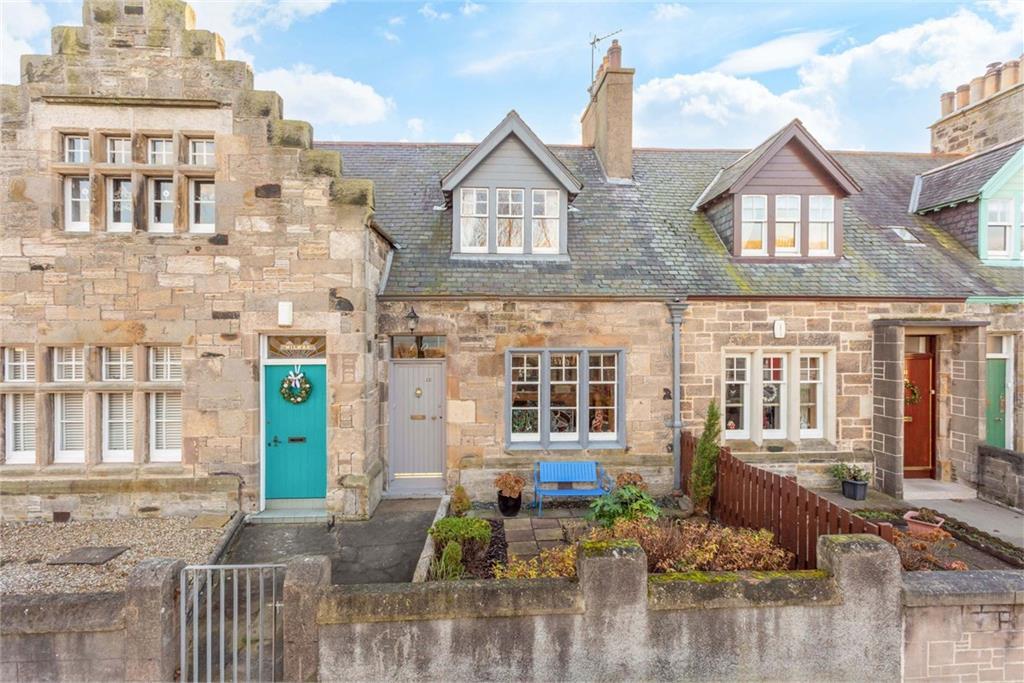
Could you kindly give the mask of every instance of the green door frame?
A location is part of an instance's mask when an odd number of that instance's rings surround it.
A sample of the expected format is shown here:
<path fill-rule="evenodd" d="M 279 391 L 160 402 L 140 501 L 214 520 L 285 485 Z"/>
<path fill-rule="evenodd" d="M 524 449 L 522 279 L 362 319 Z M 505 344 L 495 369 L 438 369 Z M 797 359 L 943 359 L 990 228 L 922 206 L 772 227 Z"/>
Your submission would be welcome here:
<path fill-rule="evenodd" d="M 986 442 L 991 444 L 988 440 L 989 410 L 989 402 L 994 395 L 991 388 L 988 384 L 991 361 L 1002 361 L 1004 378 L 1002 390 L 1005 394 L 1005 406 L 1003 412 L 1003 447 L 1013 450 L 1015 438 L 1015 407 L 1013 403 L 1014 395 L 1014 379 L 1016 375 L 1016 368 L 1014 367 L 1016 334 L 1001 334 L 994 332 L 987 335 L 1001 337 L 1001 343 L 999 352 L 989 352 L 986 356 L 986 394 L 985 398 Z"/>
<path fill-rule="evenodd" d="M 266 508 L 266 404 L 267 387 L 265 385 L 265 366 L 291 366 L 297 363 L 306 366 L 325 366 L 325 377 L 327 377 L 326 368 L 326 358 L 306 358 L 288 359 L 268 358 L 267 343 L 267 335 L 261 335 L 260 340 L 259 400 L 260 438 L 260 480 L 259 511 L 263 512 Z M 325 400 L 325 410 L 324 423 L 325 431 L 328 423 L 329 400 Z M 315 336 L 324 336 L 323 333 L 310 333 Z M 297 333 L 290 331 L 286 334 L 292 335 Z M 329 442 L 325 433 L 325 443 Z"/>

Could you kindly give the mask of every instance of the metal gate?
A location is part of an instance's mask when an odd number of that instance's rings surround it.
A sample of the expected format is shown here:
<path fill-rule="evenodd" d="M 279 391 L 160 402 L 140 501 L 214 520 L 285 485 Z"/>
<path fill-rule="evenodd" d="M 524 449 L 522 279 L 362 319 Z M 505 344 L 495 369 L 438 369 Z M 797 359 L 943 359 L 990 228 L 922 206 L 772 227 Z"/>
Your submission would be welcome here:
<path fill-rule="evenodd" d="M 283 634 L 279 598 L 283 596 L 284 564 L 261 564 L 257 565 L 194 565 L 185 567 L 180 574 L 180 682 L 190 681 L 279 681 L 282 676 L 283 650 Z"/>

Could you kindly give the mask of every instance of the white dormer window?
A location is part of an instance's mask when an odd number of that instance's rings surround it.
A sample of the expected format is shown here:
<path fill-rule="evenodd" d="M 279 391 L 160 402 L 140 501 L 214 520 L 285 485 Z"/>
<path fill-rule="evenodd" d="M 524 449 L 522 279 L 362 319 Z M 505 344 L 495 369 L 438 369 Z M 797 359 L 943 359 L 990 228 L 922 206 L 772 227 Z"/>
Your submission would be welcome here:
<path fill-rule="evenodd" d="M 546 189 L 532 191 L 532 249 L 534 253 L 559 253 L 560 217 L 560 191 Z"/>
<path fill-rule="evenodd" d="M 524 189 L 496 189 L 497 207 L 497 249 L 499 253 L 522 253 L 524 242 Z"/>
<path fill-rule="evenodd" d="M 811 195 L 809 199 L 809 214 L 808 255 L 832 255 L 834 251 L 834 227 L 835 201 L 833 195 Z"/>
<path fill-rule="evenodd" d="M 992 199 L 987 202 L 987 257 L 992 258 L 1009 258 L 1011 253 L 1011 236 L 1013 228 L 1013 199 L 1008 198 L 1004 199 Z"/>
<path fill-rule="evenodd" d="M 742 255 L 767 255 L 767 195 L 743 195 L 741 208 L 742 250 Z"/>
<path fill-rule="evenodd" d="M 173 164 L 173 140 L 169 138 L 154 138 L 149 140 L 148 161 L 150 165 L 155 165 L 165 166 Z"/>
<path fill-rule="evenodd" d="M 775 254 L 780 255 L 800 255 L 800 249 L 801 197 L 797 195 L 776 195 L 775 200 Z"/>
<path fill-rule="evenodd" d="M 90 160 L 90 149 L 89 138 L 85 136 L 69 135 L 64 137 L 64 162 L 72 164 L 87 164 Z"/>
<path fill-rule="evenodd" d="M 463 188 L 461 191 L 460 218 L 461 251 L 484 253 L 488 251 L 488 213 L 489 209 L 488 192 L 487 188 Z"/>

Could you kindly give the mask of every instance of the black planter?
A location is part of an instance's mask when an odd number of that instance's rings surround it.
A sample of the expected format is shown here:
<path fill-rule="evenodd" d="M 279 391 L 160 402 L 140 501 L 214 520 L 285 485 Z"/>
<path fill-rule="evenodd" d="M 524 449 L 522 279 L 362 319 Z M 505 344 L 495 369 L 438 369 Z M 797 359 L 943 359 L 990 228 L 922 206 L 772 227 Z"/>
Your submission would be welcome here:
<path fill-rule="evenodd" d="M 499 510 L 504 517 L 513 517 L 517 515 L 521 508 L 522 502 L 522 494 L 515 497 L 509 497 L 502 495 L 499 491 L 498 496 L 498 504 Z"/>
<path fill-rule="evenodd" d="M 860 501 L 865 500 L 867 491 L 867 481 L 842 480 L 842 492 L 844 497 L 850 499 Z"/>

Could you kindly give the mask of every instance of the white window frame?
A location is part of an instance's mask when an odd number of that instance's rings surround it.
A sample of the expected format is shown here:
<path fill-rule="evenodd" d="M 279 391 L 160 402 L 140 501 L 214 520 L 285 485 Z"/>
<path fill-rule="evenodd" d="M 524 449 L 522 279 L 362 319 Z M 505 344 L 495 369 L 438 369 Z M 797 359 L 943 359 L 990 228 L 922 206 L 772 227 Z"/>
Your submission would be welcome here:
<path fill-rule="evenodd" d="M 533 253 L 542 254 L 557 254 L 560 250 L 560 239 L 561 219 L 560 215 L 561 203 L 561 191 L 556 189 L 533 189 L 531 193 L 531 245 Z M 536 243 L 536 235 L 540 234 L 538 227 L 539 221 L 554 221 L 554 243 L 552 247 L 539 247 Z M 554 215 L 547 214 L 548 198 L 552 193 L 555 197 L 554 206 Z M 542 197 L 543 212 L 537 214 L 536 210 L 538 194 Z"/>
<path fill-rule="evenodd" d="M 52 359 L 53 381 L 62 383 L 71 382 L 82 382 L 85 378 L 85 367 L 84 348 L 80 346 L 71 346 L 67 347 L 53 347 L 52 352 Z M 71 376 L 64 376 L 69 371 Z"/>
<path fill-rule="evenodd" d="M 5 401 L 5 432 L 6 436 L 5 457 L 5 464 L 35 464 L 36 458 L 36 431 L 38 415 L 35 403 L 35 395 L 30 393 L 6 394 Z M 15 409 L 14 405 L 16 401 L 31 406 L 32 412 L 31 421 L 24 419 L 15 422 Z M 22 436 L 22 440 L 30 439 L 32 448 L 15 448 L 16 436 L 19 432 Z M 31 429 L 27 432 L 23 431 L 25 425 L 30 425 Z"/>
<path fill-rule="evenodd" d="M 805 385 L 815 385 L 814 392 L 815 402 L 818 419 L 818 428 L 804 428 L 802 423 L 799 427 L 799 434 L 801 439 L 819 439 L 824 438 L 824 424 L 826 413 L 824 401 L 825 394 L 824 390 L 825 378 L 825 358 L 823 353 L 797 353 L 796 355 L 799 365 L 798 370 L 799 374 L 798 378 L 799 386 L 797 403 L 801 413 L 804 404 L 802 400 L 802 390 Z M 804 368 L 803 363 L 804 359 L 813 359 L 817 361 L 817 380 L 804 380 Z"/>
<path fill-rule="evenodd" d="M 764 256 L 768 254 L 768 196 L 764 194 L 741 195 L 741 219 L 739 228 L 740 232 L 740 251 L 742 256 Z M 760 225 L 761 249 L 747 249 L 745 245 L 745 227 L 749 225 Z M 763 200 L 764 218 L 758 219 L 748 216 L 748 208 L 752 212 L 758 208 L 754 206 L 747 207 L 747 200 Z"/>
<path fill-rule="evenodd" d="M 124 137 L 112 136 L 107 138 L 107 163 L 126 165 L 132 163 L 132 149 L 130 137 Z M 126 143 L 127 149 L 118 150 L 119 143 Z"/>
<path fill-rule="evenodd" d="M 189 183 L 189 231 L 195 233 L 214 233 L 216 229 L 216 219 L 211 223 L 202 223 L 196 221 L 197 210 L 202 205 L 212 205 L 215 217 L 216 215 L 216 186 L 213 179 L 192 179 Z M 202 200 L 199 190 L 200 185 L 205 185 L 208 184 L 214 188 L 214 200 Z"/>
<path fill-rule="evenodd" d="M 88 135 L 68 134 L 63 136 L 63 163 L 84 165 L 89 163 L 91 159 L 90 141 Z M 84 147 L 78 148 L 78 144 L 72 145 L 72 142 L 78 143 L 80 142 L 84 143 Z"/>
<path fill-rule="evenodd" d="M 54 435 L 54 464 L 82 464 L 85 460 L 85 445 L 87 441 L 85 411 L 85 396 L 81 393 L 59 393 L 54 395 L 54 409 L 53 413 Z M 78 397 L 82 403 L 82 448 L 65 449 L 61 447 L 64 439 L 64 423 L 70 421 L 65 419 L 64 414 L 67 399 L 72 396 Z"/>
<path fill-rule="evenodd" d="M 801 252 L 801 234 L 802 200 L 801 195 L 789 194 L 777 194 L 775 200 L 774 231 L 775 235 L 774 254 L 785 256 L 799 256 Z M 780 223 L 785 224 L 792 224 L 794 228 L 794 245 L 790 247 L 782 247 L 778 245 Z M 780 211 L 787 210 L 780 207 L 780 199 L 796 199 L 795 217 L 780 217 Z"/>
<path fill-rule="evenodd" d="M 547 408 L 548 437 L 550 442 L 576 442 L 580 440 L 581 401 L 580 396 L 580 375 L 582 368 L 583 354 L 577 351 L 552 351 L 549 355 L 549 359 L 558 356 L 576 356 L 576 381 L 562 380 L 555 381 L 552 377 L 552 372 L 556 369 L 549 361 L 547 382 L 548 386 L 548 396 L 552 395 L 550 389 L 556 385 L 575 385 L 575 393 L 576 430 L 572 432 L 555 432 L 550 428 L 552 414 L 556 409 L 551 403 L 549 397 Z M 561 370 L 564 372 L 566 368 L 562 366 Z"/>
<path fill-rule="evenodd" d="M 157 233 L 165 234 L 174 232 L 175 198 L 176 200 L 175 183 L 173 178 L 160 177 L 148 179 L 148 232 Z M 170 204 L 170 222 L 156 222 L 156 207 L 157 203 L 166 203 Z M 156 188 L 157 182 L 165 182 L 169 182 L 171 189 L 171 195 L 170 199 L 161 199 L 156 196 Z"/>
<path fill-rule="evenodd" d="M 154 346 L 149 348 L 149 358 L 148 379 L 152 382 L 178 382 L 182 380 L 183 376 L 181 357 L 181 346 Z"/>
<path fill-rule="evenodd" d="M 134 381 L 134 364 L 133 349 L 129 347 L 103 347 L 101 355 L 101 375 L 103 381 L 126 382 Z M 111 368 L 118 368 L 120 377 L 114 377 Z"/>
<path fill-rule="evenodd" d="M 63 180 L 64 190 L 64 226 L 66 232 L 90 232 L 91 198 L 91 182 L 89 176 L 65 176 Z M 72 188 L 78 183 L 84 183 L 77 186 L 87 188 L 88 196 L 83 199 L 80 191 L 78 198 L 74 198 Z M 85 220 L 72 221 L 72 203 L 77 203 L 81 210 L 81 216 Z"/>
<path fill-rule="evenodd" d="M 520 188 L 496 188 L 496 247 L 498 253 L 523 253 L 525 249 L 525 190 Z M 501 225 L 501 220 L 519 220 L 519 230 L 520 242 L 519 246 L 504 246 L 500 243 Z M 505 202 L 511 210 L 507 213 L 501 213 L 502 199 L 502 193 L 508 193 L 508 198 Z M 518 204 L 520 213 L 516 214 L 514 208 Z M 518 202 L 513 198 L 517 192 L 519 196 Z"/>
<path fill-rule="evenodd" d="M 189 161 L 190 165 L 197 166 L 210 167 L 215 166 L 215 141 L 211 138 L 195 138 L 189 140 Z"/>
<path fill-rule="evenodd" d="M 36 363 L 35 350 L 30 347 L 20 347 L 14 346 L 4 348 L 4 381 L 12 383 L 30 383 L 36 381 Z M 14 377 L 17 373 L 21 377 Z"/>
<path fill-rule="evenodd" d="M 460 216 L 459 235 L 460 253 L 487 253 L 489 249 L 489 205 L 490 193 L 487 188 L 475 187 L 468 187 L 460 189 Z M 466 219 L 477 219 L 483 218 L 485 226 L 485 242 L 483 246 L 466 244 Z M 479 196 L 475 194 L 483 191 L 485 209 L 483 214 L 476 213 Z M 469 201 L 473 207 L 474 213 L 466 214 L 467 198 L 467 193 L 474 193 L 473 198 Z"/>
<path fill-rule="evenodd" d="M 619 372 L 619 354 L 611 352 L 590 351 L 587 356 L 587 366 L 579 371 L 587 373 L 587 384 L 588 388 L 593 385 L 611 386 L 613 402 L 611 407 L 613 431 L 607 432 L 590 432 L 592 421 L 591 412 L 595 410 L 609 410 L 602 406 L 595 408 L 588 398 L 585 417 L 588 437 L 590 442 L 613 441 L 618 441 L 618 419 L 621 408 L 618 388 Z M 612 356 L 613 362 L 610 368 L 612 375 L 611 381 L 604 379 L 605 373 L 610 367 L 606 365 L 593 366 L 591 361 L 604 356 Z M 596 380 L 590 376 L 593 369 L 600 369 L 602 379 Z"/>
<path fill-rule="evenodd" d="M 102 461 L 123 463 L 134 461 L 134 412 L 133 393 L 129 392 L 108 392 L 101 394 L 102 408 Z M 125 415 L 120 421 L 125 430 L 128 444 L 128 448 L 111 448 L 110 443 L 112 418 L 111 420 L 110 404 L 113 396 L 124 397 L 125 403 Z"/>
<path fill-rule="evenodd" d="M 986 258 L 997 259 L 1008 259 L 1012 256 L 1014 236 L 1014 198 L 993 198 L 986 201 Z M 991 230 L 996 227 L 1001 228 L 1004 234 L 1005 250 L 996 251 L 992 249 Z M 1005 208 L 1005 220 L 993 221 L 992 216 L 994 204 Z"/>
<path fill-rule="evenodd" d="M 509 379 L 511 389 L 508 414 L 510 441 L 515 442 L 539 442 L 540 438 L 543 406 L 542 396 L 543 368 L 542 354 L 532 351 L 517 351 L 511 353 L 511 373 Z M 517 408 L 521 410 L 535 410 L 537 431 L 533 432 L 513 432 L 512 427 L 512 412 L 517 409 L 513 404 L 516 385 L 535 385 L 537 394 L 537 408 Z M 526 380 L 518 381 L 514 378 L 518 369 L 524 372 L 535 370 L 537 378 L 536 382 L 531 382 Z M 536 367 L 530 368 L 524 361 L 528 355 L 536 358 Z M 521 365 L 517 365 L 517 356 L 522 357 L 523 361 Z"/>
<path fill-rule="evenodd" d="M 750 438 L 750 426 L 752 410 L 752 355 L 748 353 L 726 353 L 723 359 L 722 414 L 722 426 L 724 438 L 728 440 L 746 440 Z M 742 424 L 737 425 L 735 429 L 729 429 L 727 419 L 727 387 L 731 384 L 742 385 L 742 395 L 743 417 Z M 737 380 L 739 368 L 735 367 L 730 368 L 728 362 L 733 359 L 744 360 L 743 380 Z"/>
<path fill-rule="evenodd" d="M 127 233 L 132 231 L 134 214 L 134 193 L 131 187 L 132 182 L 131 178 L 119 177 L 112 177 L 107 179 L 107 232 Z M 114 213 L 115 203 L 119 203 L 123 205 L 124 201 L 117 202 L 114 191 L 115 183 L 123 182 L 125 181 L 129 183 L 129 197 L 127 201 L 129 221 L 114 222 Z"/>
<path fill-rule="evenodd" d="M 836 200 L 834 195 L 810 195 L 808 198 L 808 256 L 830 256 L 835 254 L 835 242 L 836 238 L 835 223 Z M 824 224 L 827 230 L 828 246 L 826 249 L 815 249 L 811 248 L 812 242 L 810 235 L 814 225 L 819 225 Z M 829 221 L 814 220 L 814 206 L 816 200 L 828 199 L 830 204 L 830 217 Z"/>
<path fill-rule="evenodd" d="M 788 379 L 789 365 L 789 353 L 764 353 L 761 358 L 761 381 L 759 386 L 761 391 L 760 410 L 760 417 L 762 425 L 762 438 L 766 440 L 777 440 L 786 439 L 788 434 L 788 419 L 789 385 Z M 764 400 L 764 388 L 765 384 L 773 384 L 778 386 L 779 396 L 779 422 L 782 428 L 776 429 L 768 429 L 763 427 L 764 419 L 764 412 L 767 405 Z M 766 380 L 764 374 L 771 370 L 765 367 L 765 362 L 773 359 L 778 359 L 782 361 L 780 370 L 781 380 Z"/>
<path fill-rule="evenodd" d="M 149 165 L 162 166 L 169 166 L 174 164 L 174 143 L 173 138 L 158 137 L 148 138 L 147 145 L 147 160 Z M 157 152 L 158 142 L 162 148 L 162 143 L 167 143 L 167 148 Z"/>
<path fill-rule="evenodd" d="M 162 392 L 152 392 L 148 394 L 149 430 L 149 458 L 151 462 L 180 462 L 182 454 L 181 444 L 176 448 L 157 447 L 157 422 L 170 423 L 168 419 L 158 420 L 157 413 L 157 396 L 163 396 L 166 407 L 166 397 L 177 396 L 179 405 L 179 418 L 178 423 L 179 437 L 182 438 L 181 391 L 164 391 Z"/>

